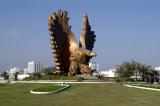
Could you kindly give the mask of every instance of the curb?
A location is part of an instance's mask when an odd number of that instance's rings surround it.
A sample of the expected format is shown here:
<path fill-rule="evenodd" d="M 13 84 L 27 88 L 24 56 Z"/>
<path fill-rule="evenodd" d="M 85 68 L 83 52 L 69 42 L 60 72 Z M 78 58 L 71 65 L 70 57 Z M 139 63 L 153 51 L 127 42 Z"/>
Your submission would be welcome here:
<path fill-rule="evenodd" d="M 134 88 L 144 89 L 149 90 L 156 91 L 160 91 L 160 89 L 152 88 L 143 87 L 135 86 L 124 84 L 122 85 L 124 86 Z"/>
<path fill-rule="evenodd" d="M 98 83 L 116 83 L 114 82 L 105 82 L 103 81 L 101 82 L 100 81 L 96 82 L 98 81 L 94 82 L 85 81 L 87 82 L 83 81 L 85 82 L 74 81 L 76 82 L 72 81 L 73 82 L 69 81 L 63 81 L 59 82 L 61 81 L 58 82 L 46 81 L 13 81 L 10 83 L 53 83 L 57 84 L 61 83 L 65 83 L 70 84 L 68 83 L 73 84 L 71 83 L 76 84 L 82 84 L 80 83 L 85 84 L 86 83 L 87 84 Z"/>
<path fill-rule="evenodd" d="M 30 93 L 35 94 L 48 94 L 57 93 L 65 90 L 71 86 L 67 84 L 63 84 L 63 83 L 57 86 L 64 86 L 64 87 L 57 90 L 52 91 L 48 92 L 40 92 L 31 90 Z"/>

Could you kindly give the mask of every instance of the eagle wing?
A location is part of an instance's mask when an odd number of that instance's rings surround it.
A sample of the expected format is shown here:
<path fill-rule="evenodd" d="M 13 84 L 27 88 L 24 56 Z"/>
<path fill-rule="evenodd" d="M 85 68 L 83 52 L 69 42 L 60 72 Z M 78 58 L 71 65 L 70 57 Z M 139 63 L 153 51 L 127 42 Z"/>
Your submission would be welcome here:
<path fill-rule="evenodd" d="M 95 37 L 96 37 L 94 33 L 95 32 L 91 30 L 91 26 L 89 25 L 88 16 L 86 15 L 84 15 L 83 19 L 83 23 L 82 34 L 81 34 L 79 46 L 81 47 L 92 51 L 93 47 L 94 47 Z"/>
<path fill-rule="evenodd" d="M 94 31 L 91 30 L 91 26 L 89 24 L 88 16 L 86 15 L 84 15 L 83 20 L 83 24 L 82 33 L 80 38 L 79 47 L 85 48 L 85 49 L 89 50 L 93 51 L 92 50 L 94 46 L 96 35 L 95 36 Z M 86 57 L 86 63 L 88 63 L 90 59 L 90 57 Z"/>
<path fill-rule="evenodd" d="M 48 26 L 50 33 L 50 37 L 51 43 L 52 53 L 55 59 L 55 62 L 56 72 L 62 73 L 66 74 L 68 70 L 70 65 L 70 61 L 69 59 L 71 55 L 71 53 L 77 49 L 78 48 L 78 44 L 77 43 L 74 35 L 71 30 L 71 27 L 68 22 L 69 19 L 67 15 L 68 15 L 67 11 L 63 11 L 59 10 L 58 12 L 54 12 L 51 16 L 49 16 L 48 22 Z"/>

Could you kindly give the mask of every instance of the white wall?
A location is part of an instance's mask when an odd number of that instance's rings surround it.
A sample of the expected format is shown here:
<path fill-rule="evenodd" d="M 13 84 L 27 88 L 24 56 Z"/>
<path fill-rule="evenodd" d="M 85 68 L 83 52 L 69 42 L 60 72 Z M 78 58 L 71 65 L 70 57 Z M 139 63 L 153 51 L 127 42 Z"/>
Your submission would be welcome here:
<path fill-rule="evenodd" d="M 89 67 L 93 70 L 99 71 L 100 69 L 100 65 L 95 63 L 89 62 Z"/>
<path fill-rule="evenodd" d="M 107 71 L 101 71 L 100 74 L 101 75 L 105 77 L 116 77 L 115 73 L 116 75 L 116 70 L 114 69 L 110 69 Z"/>
<path fill-rule="evenodd" d="M 29 77 L 29 75 L 27 74 L 21 74 L 23 75 L 18 75 L 17 78 L 18 80 L 22 80 L 27 77 Z"/>
<path fill-rule="evenodd" d="M 156 67 L 155 66 L 155 70 L 160 71 L 160 66 Z"/>

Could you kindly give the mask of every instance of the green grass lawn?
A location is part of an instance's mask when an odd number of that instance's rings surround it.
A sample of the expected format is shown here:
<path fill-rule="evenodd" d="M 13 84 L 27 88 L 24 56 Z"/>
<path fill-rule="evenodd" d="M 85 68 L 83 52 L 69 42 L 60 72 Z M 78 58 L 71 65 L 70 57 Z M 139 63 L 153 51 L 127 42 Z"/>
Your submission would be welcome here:
<path fill-rule="evenodd" d="M 50 84 L 0 84 L 0 106 L 160 106 L 160 92 L 154 91 L 145 90 L 125 87 L 117 83 L 113 84 L 71 84 L 70 88 L 62 92 L 53 94 L 41 95 L 31 94 L 29 91 L 38 87 L 47 86 L 52 85 Z"/>
<path fill-rule="evenodd" d="M 33 89 L 33 91 L 42 92 L 50 92 L 60 89 L 65 87 L 63 86 L 55 86 L 57 85 L 51 86 L 52 85 L 49 86 L 41 87 Z"/>

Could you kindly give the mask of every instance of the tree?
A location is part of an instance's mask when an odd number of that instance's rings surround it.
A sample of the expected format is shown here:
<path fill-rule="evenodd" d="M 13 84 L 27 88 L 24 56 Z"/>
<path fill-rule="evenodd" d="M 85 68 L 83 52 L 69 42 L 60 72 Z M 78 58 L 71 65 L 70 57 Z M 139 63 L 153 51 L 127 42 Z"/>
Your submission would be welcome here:
<path fill-rule="evenodd" d="M 16 72 L 15 75 L 15 81 L 19 80 L 18 79 L 18 76 L 19 72 Z"/>
<path fill-rule="evenodd" d="M 135 62 L 137 61 L 132 61 L 130 62 L 125 62 L 118 66 L 117 67 L 116 69 L 120 77 L 130 77 L 134 75 L 135 74 L 137 74 L 137 71 L 139 70 L 137 70 L 139 66 L 139 63 Z"/>
<path fill-rule="evenodd" d="M 124 77 L 131 78 L 131 76 L 134 76 L 135 78 L 135 82 L 137 81 L 137 77 L 140 76 L 142 81 L 150 82 L 152 83 L 157 80 L 158 76 L 159 73 L 155 70 L 152 69 L 151 66 L 150 66 L 140 63 L 137 62 L 132 60 L 131 62 L 125 62 L 118 66 L 117 69 L 118 74 L 120 77 Z"/>
<path fill-rule="evenodd" d="M 135 82 L 136 82 L 138 78 L 136 78 L 140 75 L 139 68 L 141 64 L 133 60 L 132 59 L 131 65 L 132 69 L 134 74 L 133 74 L 135 77 Z"/>
<path fill-rule="evenodd" d="M 7 72 L 2 72 L 1 74 L 2 78 L 3 76 L 5 80 L 8 80 L 9 78 L 9 76 Z"/>
<path fill-rule="evenodd" d="M 156 83 L 156 79 L 158 82 L 158 78 L 159 72 L 153 69 L 149 70 L 149 74 L 150 78 L 149 76 L 150 80 L 149 80 L 152 85 L 155 81 Z"/>
<path fill-rule="evenodd" d="M 148 78 L 149 80 L 149 70 L 151 70 L 151 66 L 143 65 L 145 64 L 140 64 L 140 66 L 138 68 L 139 71 L 143 82 L 145 81 L 146 83 Z"/>
<path fill-rule="evenodd" d="M 128 77 L 132 75 L 133 74 L 130 70 L 130 63 L 129 62 L 125 62 L 123 63 L 116 68 L 117 72 L 120 77 Z"/>
<path fill-rule="evenodd" d="M 45 73 L 47 75 L 53 75 L 53 72 L 55 72 L 55 67 L 46 67 L 48 68 L 43 68 L 41 71 L 41 73 Z"/>

